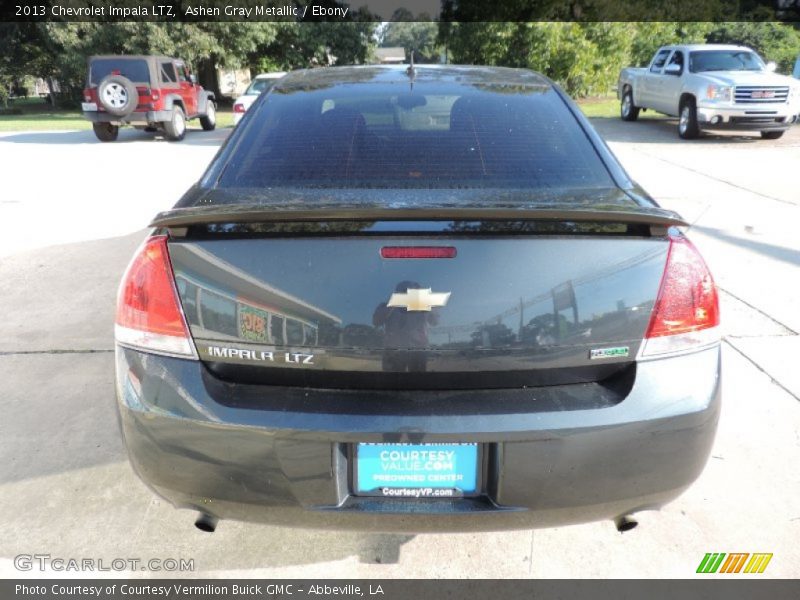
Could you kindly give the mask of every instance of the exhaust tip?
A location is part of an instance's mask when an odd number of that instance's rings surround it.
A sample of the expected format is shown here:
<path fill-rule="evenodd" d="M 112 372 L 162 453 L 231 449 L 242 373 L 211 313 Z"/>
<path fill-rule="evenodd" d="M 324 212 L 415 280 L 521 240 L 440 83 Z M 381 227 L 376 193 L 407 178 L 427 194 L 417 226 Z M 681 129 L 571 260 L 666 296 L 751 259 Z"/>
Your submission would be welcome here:
<path fill-rule="evenodd" d="M 199 530 L 208 533 L 213 533 L 216 528 L 218 523 L 218 519 L 211 515 L 204 513 L 200 513 L 198 517 L 195 522 L 195 527 Z"/>
<path fill-rule="evenodd" d="M 632 530 L 638 526 L 638 522 L 633 516 L 629 515 L 625 515 L 618 517 L 614 520 L 617 531 L 623 533 Z"/>

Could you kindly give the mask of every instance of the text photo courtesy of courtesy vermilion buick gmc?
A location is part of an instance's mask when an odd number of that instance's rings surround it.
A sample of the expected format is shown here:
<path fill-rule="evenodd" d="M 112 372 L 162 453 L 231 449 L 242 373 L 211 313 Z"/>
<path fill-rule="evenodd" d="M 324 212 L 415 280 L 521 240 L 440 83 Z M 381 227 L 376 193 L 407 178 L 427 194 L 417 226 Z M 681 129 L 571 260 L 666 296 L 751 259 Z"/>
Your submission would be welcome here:
<path fill-rule="evenodd" d="M 160 214 L 122 279 L 116 321 L 116 389 L 121 424 L 131 463 L 141 479 L 175 506 L 200 512 L 199 527 L 212 531 L 220 518 L 290 525 L 385 531 L 458 531 L 541 527 L 612 518 L 621 530 L 635 525 L 634 512 L 661 507 L 684 491 L 702 472 L 714 438 L 720 407 L 719 309 L 715 283 L 697 250 L 677 228 L 687 224 L 675 213 L 661 208 L 629 177 L 573 102 L 550 80 L 527 70 L 445 66 L 328 68 L 289 73 L 255 101 L 199 181 L 172 209 Z"/>

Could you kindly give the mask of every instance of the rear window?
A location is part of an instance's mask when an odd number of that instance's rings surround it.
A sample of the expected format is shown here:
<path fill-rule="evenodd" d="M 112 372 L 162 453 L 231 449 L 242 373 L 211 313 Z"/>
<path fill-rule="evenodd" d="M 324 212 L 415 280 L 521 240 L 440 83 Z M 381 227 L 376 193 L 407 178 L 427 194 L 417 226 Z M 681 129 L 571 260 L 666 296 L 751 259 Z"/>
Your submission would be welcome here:
<path fill-rule="evenodd" d="M 277 77 L 276 79 L 257 79 L 253 80 L 245 92 L 245 95 L 258 95 L 263 92 L 268 90 L 278 81 Z"/>
<path fill-rule="evenodd" d="M 373 83 L 324 86 L 302 90 L 276 88 L 257 108 L 216 184 L 222 188 L 328 187 L 343 188 L 569 188 L 608 187 L 613 185 L 608 172 L 566 104 L 551 87 L 525 85 L 502 88 L 502 92 L 488 92 L 476 86 L 428 83 L 414 85 Z"/>
<path fill-rule="evenodd" d="M 97 85 L 107 76 L 113 74 L 118 74 L 123 76 L 134 82 L 149 83 L 150 79 L 148 64 L 144 59 L 95 59 L 90 63 L 89 81 L 90 85 Z"/>
<path fill-rule="evenodd" d="M 165 83 L 177 83 L 177 78 L 175 68 L 172 62 L 166 61 L 160 63 L 160 69 L 161 81 Z"/>
<path fill-rule="evenodd" d="M 689 64 L 689 70 L 694 73 L 720 71 L 760 71 L 764 69 L 765 65 L 755 53 L 749 51 L 733 50 L 728 51 L 699 51 L 690 53 Z"/>

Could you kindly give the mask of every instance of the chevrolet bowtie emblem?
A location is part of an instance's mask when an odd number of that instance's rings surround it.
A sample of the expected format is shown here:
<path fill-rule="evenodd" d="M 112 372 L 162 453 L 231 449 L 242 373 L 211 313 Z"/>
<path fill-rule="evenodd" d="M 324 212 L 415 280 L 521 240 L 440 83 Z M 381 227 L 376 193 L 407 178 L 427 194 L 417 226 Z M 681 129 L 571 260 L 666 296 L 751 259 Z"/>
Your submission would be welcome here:
<path fill-rule="evenodd" d="M 406 293 L 393 293 L 387 305 L 389 307 L 405 307 L 408 312 L 415 311 L 431 311 L 433 307 L 442 307 L 446 305 L 451 293 L 433 293 L 431 289 L 426 289 L 407 289 Z"/>

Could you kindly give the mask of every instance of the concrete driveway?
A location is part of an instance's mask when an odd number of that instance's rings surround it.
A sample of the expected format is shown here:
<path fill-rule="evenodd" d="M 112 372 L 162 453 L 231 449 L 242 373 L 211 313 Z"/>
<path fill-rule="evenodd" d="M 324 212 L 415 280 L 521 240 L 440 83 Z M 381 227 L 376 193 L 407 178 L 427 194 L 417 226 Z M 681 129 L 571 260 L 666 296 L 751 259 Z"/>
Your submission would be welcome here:
<path fill-rule="evenodd" d="M 190 131 L 185 141 L 174 145 L 131 130 L 121 132 L 119 144 L 99 144 L 91 132 L 21 133 L 0 136 L 0 282 L 0 400 L 3 412 L 0 428 L 0 577 L 26 576 L 14 568 L 15 555 L 44 554 L 62 558 L 193 559 L 195 570 L 184 575 L 254 577 L 691 577 L 706 552 L 770 552 L 775 555 L 762 577 L 800 576 L 800 408 L 799 342 L 800 320 L 800 205 L 800 126 L 775 143 L 745 136 L 713 136 L 694 142 L 679 141 L 673 120 L 656 120 L 633 123 L 599 119 L 594 123 L 632 175 L 665 206 L 679 211 L 693 223 L 689 233 L 708 260 L 722 290 L 724 328 L 724 407 L 717 440 L 704 475 L 680 498 L 661 511 L 639 515 L 640 527 L 621 536 L 609 521 L 547 530 L 451 535 L 388 535 L 310 531 L 224 521 L 213 536 L 195 530 L 192 514 L 175 510 L 156 497 L 133 475 L 120 442 L 114 409 L 112 328 L 116 285 L 152 214 L 169 207 L 200 174 L 228 132 Z M 117 574 L 157 576 L 163 572 L 125 571 Z"/>

